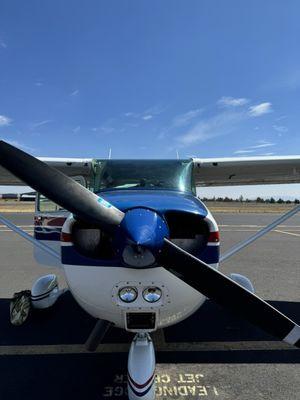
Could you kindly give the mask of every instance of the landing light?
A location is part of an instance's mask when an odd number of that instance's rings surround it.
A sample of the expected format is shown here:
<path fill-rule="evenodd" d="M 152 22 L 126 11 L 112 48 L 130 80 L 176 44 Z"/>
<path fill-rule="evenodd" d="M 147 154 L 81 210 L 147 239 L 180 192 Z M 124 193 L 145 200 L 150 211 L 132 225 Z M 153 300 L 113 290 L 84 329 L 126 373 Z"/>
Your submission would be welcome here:
<path fill-rule="evenodd" d="M 123 302 L 130 303 L 136 300 L 138 294 L 137 290 L 133 287 L 125 287 L 119 290 L 119 297 Z"/>
<path fill-rule="evenodd" d="M 159 301 L 161 297 L 162 293 L 161 289 L 160 289 L 157 287 L 147 287 L 143 292 L 143 297 L 147 302 L 152 303 Z"/>

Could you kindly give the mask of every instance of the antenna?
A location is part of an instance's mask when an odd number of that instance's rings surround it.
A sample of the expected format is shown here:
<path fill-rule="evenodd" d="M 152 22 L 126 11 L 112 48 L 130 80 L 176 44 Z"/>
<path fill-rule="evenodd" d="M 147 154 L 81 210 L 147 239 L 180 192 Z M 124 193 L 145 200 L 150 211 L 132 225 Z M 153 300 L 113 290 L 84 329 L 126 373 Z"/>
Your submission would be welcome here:
<path fill-rule="evenodd" d="M 179 154 L 178 150 L 176 150 L 177 160 L 179 159 Z"/>
<path fill-rule="evenodd" d="M 109 152 L 108 158 L 110 161 L 112 153 L 112 149 L 110 147 Z"/>

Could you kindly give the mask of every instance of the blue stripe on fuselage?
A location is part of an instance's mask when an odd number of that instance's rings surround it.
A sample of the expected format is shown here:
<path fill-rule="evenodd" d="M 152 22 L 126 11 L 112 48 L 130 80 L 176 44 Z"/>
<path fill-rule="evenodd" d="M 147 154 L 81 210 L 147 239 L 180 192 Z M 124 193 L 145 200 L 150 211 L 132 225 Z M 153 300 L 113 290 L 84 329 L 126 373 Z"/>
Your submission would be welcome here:
<path fill-rule="evenodd" d="M 220 246 L 206 246 L 196 257 L 208 264 L 214 264 L 219 262 L 220 252 Z"/>
<path fill-rule="evenodd" d="M 60 241 L 61 229 L 57 228 L 52 229 L 50 228 L 35 228 L 34 233 L 35 240 L 36 239 L 42 241 Z"/>
<path fill-rule="evenodd" d="M 113 266 L 117 267 L 124 266 L 121 262 L 121 260 L 116 258 L 114 259 L 96 259 L 84 256 L 84 255 L 79 254 L 76 250 L 76 249 L 73 245 L 71 246 L 62 246 L 61 249 L 61 254 L 62 264 L 69 265 L 74 265 L 97 266 Z"/>

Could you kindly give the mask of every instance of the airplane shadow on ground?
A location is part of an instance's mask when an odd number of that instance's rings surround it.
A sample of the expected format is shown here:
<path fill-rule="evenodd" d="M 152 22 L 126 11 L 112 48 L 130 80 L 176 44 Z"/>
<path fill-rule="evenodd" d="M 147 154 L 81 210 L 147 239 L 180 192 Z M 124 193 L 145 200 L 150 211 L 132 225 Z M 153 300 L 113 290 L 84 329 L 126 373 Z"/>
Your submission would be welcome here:
<path fill-rule="evenodd" d="M 2 351 L 0 358 L 0 400 L 33 399 L 70 399 L 74 400 L 85 399 L 91 400 L 112 397 L 107 390 L 116 379 L 122 380 L 119 391 L 115 398 L 125 399 L 127 352 L 103 353 L 57 354 L 22 354 L 17 352 L 13 355 L 6 355 Z M 184 321 L 172 327 L 164 329 L 165 345 L 177 343 L 181 350 L 164 351 L 163 345 L 156 355 L 158 363 L 195 363 L 199 364 L 212 363 L 300 363 L 300 349 L 266 349 L 262 346 L 248 350 L 238 349 L 233 350 L 235 342 L 254 343 L 261 342 L 276 343 L 277 340 L 221 308 L 208 300 L 199 311 Z M 96 321 L 85 313 L 76 303 L 68 291 L 59 300 L 51 310 L 37 312 L 33 312 L 30 318 L 23 326 L 17 327 L 12 326 L 9 321 L 9 299 L 0 299 L 0 348 L 22 346 L 84 344 Z M 300 319 L 300 302 L 276 302 L 270 303 L 299 323 Z M 130 343 L 133 335 L 122 330 L 113 328 L 105 338 L 104 343 Z M 184 351 L 184 343 L 197 343 L 206 342 L 206 349 Z M 219 349 L 210 350 L 209 343 L 221 343 Z M 222 343 L 226 343 L 223 349 Z"/>

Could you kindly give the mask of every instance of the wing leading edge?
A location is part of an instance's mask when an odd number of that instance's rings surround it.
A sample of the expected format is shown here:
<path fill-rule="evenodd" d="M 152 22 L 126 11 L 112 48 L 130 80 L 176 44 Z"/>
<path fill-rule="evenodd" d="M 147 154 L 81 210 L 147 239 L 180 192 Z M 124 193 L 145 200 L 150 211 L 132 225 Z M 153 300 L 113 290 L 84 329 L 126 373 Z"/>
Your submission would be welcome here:
<path fill-rule="evenodd" d="M 250 157 L 214 158 L 193 158 L 195 185 L 197 186 L 227 186 L 238 185 L 269 184 L 300 183 L 300 154 L 293 156 L 272 156 Z M 93 166 L 93 159 L 69 158 L 50 158 L 40 157 L 39 159 L 56 168 L 68 176 L 81 176 L 88 180 L 90 178 Z M 9 185 L 18 186 L 25 184 L 1 166 L 0 168 L 0 185 Z"/>
<path fill-rule="evenodd" d="M 38 159 L 45 162 L 50 166 L 55 168 L 64 173 L 65 175 L 73 177 L 76 176 L 82 176 L 88 181 L 91 175 L 92 165 L 93 159 L 67 158 L 53 158 L 39 157 Z M 16 177 L 4 168 L 0 166 L 0 185 L 21 186 L 26 185 L 21 180 Z"/>
<path fill-rule="evenodd" d="M 249 157 L 223 158 L 194 158 L 194 176 L 196 186 L 225 186 L 240 185 L 273 184 L 296 183 L 300 183 L 300 154 L 293 156 L 271 156 Z"/>

